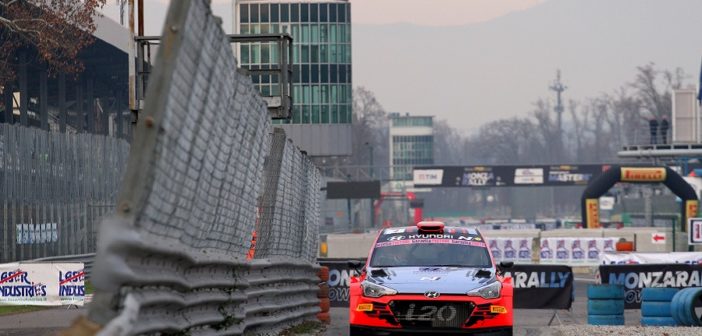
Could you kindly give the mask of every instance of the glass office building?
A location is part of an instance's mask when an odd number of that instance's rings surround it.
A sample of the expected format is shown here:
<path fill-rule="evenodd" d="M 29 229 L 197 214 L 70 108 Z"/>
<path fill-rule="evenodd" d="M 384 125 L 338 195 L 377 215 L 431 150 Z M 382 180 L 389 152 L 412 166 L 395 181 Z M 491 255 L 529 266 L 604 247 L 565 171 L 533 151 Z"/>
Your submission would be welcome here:
<path fill-rule="evenodd" d="M 287 33 L 294 38 L 293 60 L 294 78 L 293 93 L 293 111 L 291 120 L 276 122 L 296 125 L 327 125 L 350 124 L 352 120 L 352 76 L 351 53 L 351 17 L 350 4 L 347 0 L 307 1 L 263 0 L 234 0 L 234 32 L 240 34 Z M 276 65 L 279 51 L 275 45 L 264 43 L 241 44 L 238 51 L 241 68 L 263 69 Z M 271 76 L 260 76 L 252 79 L 264 95 L 278 93 L 276 82 Z"/>
<path fill-rule="evenodd" d="M 392 168 L 391 174 L 392 180 L 412 180 L 412 168 L 415 166 L 431 165 L 434 163 L 433 146 L 433 117 L 429 116 L 402 116 L 397 113 L 392 113 L 390 116 L 390 137 L 389 141 L 390 145 L 390 164 Z"/>

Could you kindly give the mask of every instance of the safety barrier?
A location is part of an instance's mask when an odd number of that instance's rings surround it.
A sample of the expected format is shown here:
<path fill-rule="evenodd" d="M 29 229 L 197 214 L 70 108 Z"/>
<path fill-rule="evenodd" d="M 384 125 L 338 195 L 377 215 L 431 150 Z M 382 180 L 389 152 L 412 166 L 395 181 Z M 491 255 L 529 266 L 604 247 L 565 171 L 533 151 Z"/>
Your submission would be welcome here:
<path fill-rule="evenodd" d="M 63 335 L 76 335 L 80 329 L 103 335 L 171 334 L 213 335 L 272 334 L 305 320 L 315 320 L 320 308 L 316 258 L 321 175 L 312 164 L 278 129 L 270 137 L 271 125 L 266 106 L 248 77 L 237 72 L 231 47 L 222 30 L 220 20 L 214 17 L 207 0 L 171 1 L 157 60 L 146 95 L 145 109 L 138 123 L 115 215 L 102 220 L 92 279 L 96 291 L 86 317 L 80 319 Z M 255 230 L 258 243 L 252 250 L 251 242 Z"/>
<path fill-rule="evenodd" d="M 620 285 L 589 285 L 587 290 L 588 304 L 588 324 L 595 325 L 624 325 L 624 312 L 625 308 L 624 303 L 624 287 Z"/>
<path fill-rule="evenodd" d="M 671 311 L 671 302 L 674 296 L 680 290 L 677 288 L 644 288 L 641 292 L 641 317 L 640 321 L 642 326 L 674 326 L 678 323 L 672 318 Z"/>

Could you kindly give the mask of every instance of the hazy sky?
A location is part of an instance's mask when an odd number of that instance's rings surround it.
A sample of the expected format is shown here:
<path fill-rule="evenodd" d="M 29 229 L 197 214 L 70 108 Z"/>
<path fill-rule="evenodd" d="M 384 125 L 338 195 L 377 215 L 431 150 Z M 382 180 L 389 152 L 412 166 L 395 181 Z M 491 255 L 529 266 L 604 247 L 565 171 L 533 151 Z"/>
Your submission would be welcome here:
<path fill-rule="evenodd" d="M 517 116 L 528 117 L 535 101 L 540 98 L 554 99 L 548 87 L 557 69 L 561 69 L 568 88 L 565 99 L 583 100 L 613 91 L 631 81 L 636 74 L 636 67 L 652 62 L 664 70 L 680 67 L 688 74 L 687 83 L 695 84 L 699 75 L 702 45 L 702 21 L 698 18 L 702 10 L 702 0 L 352 0 L 353 30 L 353 84 L 372 90 L 387 111 L 435 116 L 462 130 L 471 131 L 489 121 Z M 160 35 L 167 8 L 168 0 L 146 0 L 146 35 Z M 222 18 L 225 31 L 232 32 L 232 0 L 212 0 L 213 12 Z M 118 11 L 114 0 L 109 0 L 104 13 L 118 21 Z"/>
<path fill-rule="evenodd" d="M 372 24 L 408 23 L 426 26 L 440 26 L 461 25 L 487 21 L 514 11 L 523 10 L 540 3 L 545 0 L 351 0 L 352 6 L 352 18 L 354 23 Z M 231 0 L 212 0 L 215 13 L 224 19 L 225 29 L 231 30 Z M 109 1 L 104 10 L 107 15 L 117 20 L 119 15 L 115 1 Z M 148 17 L 153 18 L 154 24 L 149 25 L 146 30 L 160 29 L 160 24 L 155 24 L 156 21 L 163 21 L 164 13 L 147 13 Z M 169 0 L 146 0 L 146 8 L 169 3 Z"/>

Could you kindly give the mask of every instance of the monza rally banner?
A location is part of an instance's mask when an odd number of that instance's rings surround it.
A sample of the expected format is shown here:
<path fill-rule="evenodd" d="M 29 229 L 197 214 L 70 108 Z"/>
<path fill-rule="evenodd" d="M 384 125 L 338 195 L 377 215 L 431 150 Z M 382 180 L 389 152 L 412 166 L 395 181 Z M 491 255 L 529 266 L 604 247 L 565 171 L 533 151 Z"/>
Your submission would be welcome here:
<path fill-rule="evenodd" d="M 526 264 L 524 265 L 515 265 L 505 271 L 505 275 L 511 276 L 514 288 L 514 307 L 526 309 L 569 309 L 572 303 L 573 279 L 572 269 L 568 266 L 560 265 L 544 265 Z M 330 303 L 331 307 L 348 307 L 350 277 L 353 271 L 348 268 L 348 259 L 319 259 L 320 265 L 329 267 L 329 278 L 328 282 Z"/>
<path fill-rule="evenodd" d="M 0 264 L 0 305 L 31 305 L 40 306 L 83 305 L 85 296 L 85 280 L 84 265 L 80 263 L 11 263 L 7 264 Z"/>
<path fill-rule="evenodd" d="M 553 264 L 584 265 L 595 266 L 600 264 L 602 253 L 611 252 L 615 251 L 615 245 L 619 238 L 613 237 L 602 238 L 602 237 L 550 237 L 546 238 L 541 238 L 539 253 L 540 264 Z"/>
<path fill-rule="evenodd" d="M 641 292 L 643 288 L 650 287 L 672 287 L 676 288 L 697 287 L 702 286 L 702 265 L 696 264 L 676 263 L 678 264 L 626 264 L 600 265 L 599 270 L 600 279 L 603 284 L 614 284 L 623 285 L 625 289 L 625 309 L 640 309 L 641 305 Z"/>

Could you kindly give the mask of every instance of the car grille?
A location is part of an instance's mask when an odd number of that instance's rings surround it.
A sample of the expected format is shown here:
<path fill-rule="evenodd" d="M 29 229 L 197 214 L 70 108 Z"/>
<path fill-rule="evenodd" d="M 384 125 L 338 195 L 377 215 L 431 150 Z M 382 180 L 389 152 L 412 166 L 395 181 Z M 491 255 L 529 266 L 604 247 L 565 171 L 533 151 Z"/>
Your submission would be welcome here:
<path fill-rule="evenodd" d="M 469 302 L 429 301 L 392 301 L 390 305 L 391 310 L 401 325 L 406 328 L 461 328 L 470 316 L 474 307 L 473 303 Z"/>

